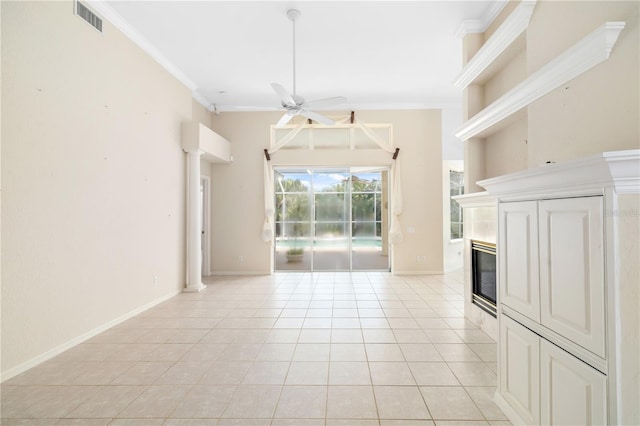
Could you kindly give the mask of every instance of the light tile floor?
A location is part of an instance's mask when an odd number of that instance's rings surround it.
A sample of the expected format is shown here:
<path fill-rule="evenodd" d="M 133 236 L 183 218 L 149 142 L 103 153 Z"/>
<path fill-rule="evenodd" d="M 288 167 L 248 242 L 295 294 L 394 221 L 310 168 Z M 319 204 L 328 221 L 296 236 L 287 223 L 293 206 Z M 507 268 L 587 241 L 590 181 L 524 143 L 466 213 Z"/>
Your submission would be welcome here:
<path fill-rule="evenodd" d="M 386 273 L 280 273 L 267 277 L 212 277 L 203 293 L 183 293 L 2 384 L 2 425 L 108 425 L 112 426 L 181 425 L 327 425 L 420 425 L 510 425 L 492 400 L 496 384 L 496 344 L 463 315 L 462 280 L 460 274 L 437 276 L 396 276 Z"/>

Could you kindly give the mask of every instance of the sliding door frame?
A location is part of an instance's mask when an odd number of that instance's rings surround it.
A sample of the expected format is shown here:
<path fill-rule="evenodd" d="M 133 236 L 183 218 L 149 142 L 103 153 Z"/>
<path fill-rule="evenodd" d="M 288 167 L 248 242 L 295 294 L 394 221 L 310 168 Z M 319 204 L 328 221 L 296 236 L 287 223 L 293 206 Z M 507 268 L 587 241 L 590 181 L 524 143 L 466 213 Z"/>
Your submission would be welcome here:
<path fill-rule="evenodd" d="M 316 174 L 326 172 L 345 173 L 348 177 L 344 192 L 347 213 L 342 221 L 348 243 L 348 270 L 342 269 L 334 269 L 339 272 L 353 272 L 353 223 L 353 197 L 352 190 L 354 174 L 359 174 L 353 168 L 361 169 L 364 167 L 332 166 L 309 166 L 273 166 L 273 172 L 291 173 L 300 172 L 310 174 L 308 197 L 310 206 L 309 211 L 309 246 L 311 256 L 309 270 L 303 268 L 302 271 L 318 272 L 331 270 L 316 270 L 315 266 L 316 232 L 317 225 L 316 214 L 316 194 L 314 178 Z M 390 196 L 390 165 L 370 166 L 372 170 L 380 171 L 381 188 L 380 201 L 381 215 L 387 215 L 387 220 L 381 219 L 381 225 L 390 224 L 389 210 L 384 204 L 384 186 L 386 186 L 387 200 Z M 300 269 L 278 269 L 277 252 L 278 247 L 275 234 L 272 254 L 274 258 L 273 267 L 276 272 L 292 272 L 301 271 Z M 391 271 L 391 251 L 389 246 L 386 251 L 382 246 L 382 255 L 387 258 L 386 269 L 371 269 L 371 271 Z M 375 212 L 375 195 L 374 197 L 374 235 L 377 235 L 377 222 Z M 281 229 L 285 228 L 285 220 L 281 221 Z M 277 192 L 274 185 L 274 201 L 276 198 Z M 385 238 L 381 236 L 381 244 L 385 243 Z M 381 229 L 381 235 L 385 235 L 384 229 Z M 356 271 L 366 271 L 366 269 L 359 269 Z M 273 204 L 277 206 L 277 201 Z M 386 179 L 386 182 L 381 182 Z"/>

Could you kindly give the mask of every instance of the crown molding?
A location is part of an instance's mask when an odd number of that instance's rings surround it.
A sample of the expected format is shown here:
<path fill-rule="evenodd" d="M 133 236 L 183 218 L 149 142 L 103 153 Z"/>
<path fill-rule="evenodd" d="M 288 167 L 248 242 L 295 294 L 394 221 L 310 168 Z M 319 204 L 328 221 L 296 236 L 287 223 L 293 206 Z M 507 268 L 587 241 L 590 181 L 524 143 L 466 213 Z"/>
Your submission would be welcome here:
<path fill-rule="evenodd" d="M 461 89 L 465 88 L 480 76 L 499 56 L 505 52 L 510 45 L 527 29 L 536 4 L 536 0 L 523 0 L 517 7 L 506 19 L 487 41 L 483 45 L 463 69 L 454 82 L 455 86 Z"/>
<path fill-rule="evenodd" d="M 433 100 L 425 100 L 424 102 L 406 103 L 362 102 L 364 103 L 350 103 L 344 104 L 328 109 L 318 109 L 318 111 L 322 110 L 327 111 L 348 111 L 352 110 L 356 111 L 371 110 L 415 110 L 438 109 L 442 110 L 453 109 L 460 109 L 462 106 L 462 101 L 458 99 L 435 99 Z M 276 106 L 261 105 L 247 106 L 227 104 L 216 104 L 216 110 L 220 112 L 263 112 L 284 111 L 284 109 Z M 209 110 L 213 111 L 213 104 Z"/>
<path fill-rule="evenodd" d="M 190 90 L 193 98 L 203 106 L 208 109 L 212 108 L 212 103 L 201 94 L 197 92 L 198 88 L 196 84 L 181 70 L 169 60 L 150 42 L 128 24 L 125 19 L 109 6 L 105 0 L 87 0 L 87 2 L 92 8 L 106 19 L 116 28 L 120 31 L 157 62 L 167 71 Z"/>
<path fill-rule="evenodd" d="M 461 38 L 471 33 L 483 33 L 493 22 L 508 3 L 508 0 L 494 0 L 489 6 L 481 18 L 473 20 L 464 20 L 455 33 L 456 37 Z"/>
<path fill-rule="evenodd" d="M 210 112 L 214 112 L 215 110 L 215 105 L 211 102 L 196 88 L 196 89 L 192 90 L 191 94 L 193 99 L 195 100 L 208 110 Z"/>
<path fill-rule="evenodd" d="M 468 34 L 480 33 L 484 32 L 485 28 L 483 22 L 480 20 L 464 20 L 460 25 L 456 31 L 455 36 L 460 39 L 462 39 Z"/>
<path fill-rule="evenodd" d="M 475 115 L 455 131 L 454 135 L 462 140 L 484 136 L 491 127 L 562 85 L 587 71 L 602 62 L 608 59 L 621 31 L 625 26 L 625 22 L 607 22 L 552 60 L 501 97 Z"/>

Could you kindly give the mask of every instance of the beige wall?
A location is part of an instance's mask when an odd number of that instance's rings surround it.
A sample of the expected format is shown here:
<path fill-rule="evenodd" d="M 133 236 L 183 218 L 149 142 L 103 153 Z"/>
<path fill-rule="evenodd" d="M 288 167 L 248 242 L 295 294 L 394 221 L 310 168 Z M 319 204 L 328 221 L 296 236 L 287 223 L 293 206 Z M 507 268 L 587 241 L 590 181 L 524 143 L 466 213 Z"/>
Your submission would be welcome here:
<path fill-rule="evenodd" d="M 196 101 L 197 100 L 192 99 L 192 121 L 199 122 L 203 124 L 208 127 L 212 126 L 211 125 L 211 119 L 212 115 L 209 110 Z"/>
<path fill-rule="evenodd" d="M 640 120 L 640 46 L 639 15 L 640 3 L 636 1 L 558 2 L 542 1 L 537 5 L 527 33 L 527 56 L 529 73 L 533 72 L 560 53 L 607 21 L 626 21 L 626 27 L 621 33 L 609 59 L 540 99 L 529 107 L 529 142 L 528 165 L 533 168 L 547 161 L 560 161 L 582 157 L 605 151 L 640 148 Z"/>
<path fill-rule="evenodd" d="M 529 105 L 494 128 L 491 134 L 467 142 L 465 162 L 470 178 L 468 189 L 482 190 L 473 186 L 473 181 L 536 167 L 548 161 L 556 162 L 583 157 L 605 151 L 640 148 L 640 48 L 639 15 L 640 3 L 628 1 L 537 1 L 527 32 L 523 50 L 482 86 L 471 86 L 465 90 L 465 110 L 462 115 L 471 117 L 480 109 L 479 105 L 488 105 L 496 99 L 607 21 L 626 21 L 626 26 L 613 49 L 609 59 Z M 515 7 L 517 2 L 510 2 L 484 35 L 486 40 Z M 477 34 L 469 34 L 464 45 L 463 59 L 476 50 Z"/>
<path fill-rule="evenodd" d="M 484 165 L 485 178 L 490 178 L 527 169 L 527 151 L 528 147 L 527 134 L 527 119 L 525 110 L 513 116 L 504 127 L 485 139 L 484 144 L 485 150 L 484 155 L 485 167 Z"/>
<path fill-rule="evenodd" d="M 263 197 L 263 149 L 269 147 L 270 126 L 278 120 L 280 113 L 244 113 L 224 113 L 212 117 L 212 129 L 232 142 L 234 161 L 229 165 L 212 167 L 212 203 L 213 207 L 212 266 L 214 273 L 270 273 L 272 245 L 262 242 L 260 234 L 264 218 Z M 404 190 L 404 212 L 401 220 L 405 241 L 395 247 L 392 255 L 394 272 L 441 272 L 443 268 L 442 237 L 442 161 L 441 114 L 439 110 L 406 110 L 400 111 L 357 111 L 357 116 L 365 122 L 393 123 L 395 145 L 401 148 Z M 272 155 L 272 164 L 307 165 L 385 165 L 391 163 L 390 154 L 341 151 L 340 153 L 317 151 L 312 152 L 284 150 Z M 416 256 L 425 256 L 426 262 L 416 262 Z M 410 227 L 414 233 L 407 232 Z"/>
<path fill-rule="evenodd" d="M 526 111 L 522 110 L 508 118 L 497 131 L 485 138 L 484 169 L 484 178 L 489 178 L 525 169 L 527 168 L 527 146 L 528 124 Z M 526 63 L 526 52 L 524 51 L 513 58 L 484 85 L 484 100 L 486 104 L 490 104 L 502 96 L 527 77 Z"/>
<path fill-rule="evenodd" d="M 81 340 L 97 330 L 180 290 L 184 284 L 185 206 L 185 157 L 180 148 L 180 122 L 190 121 L 195 110 L 188 90 L 106 21 L 101 35 L 73 13 L 72 2 L 1 2 L 2 14 L 2 371 L 3 380 Z"/>

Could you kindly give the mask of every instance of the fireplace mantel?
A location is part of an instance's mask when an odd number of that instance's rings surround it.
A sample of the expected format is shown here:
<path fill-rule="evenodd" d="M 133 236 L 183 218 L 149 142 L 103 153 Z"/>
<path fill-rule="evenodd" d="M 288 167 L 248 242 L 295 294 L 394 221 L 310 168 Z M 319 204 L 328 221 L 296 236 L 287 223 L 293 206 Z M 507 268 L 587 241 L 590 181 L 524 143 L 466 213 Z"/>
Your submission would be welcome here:
<path fill-rule="evenodd" d="M 465 194 L 452 197 L 461 207 L 466 208 L 491 207 L 494 206 L 496 202 L 496 198 L 492 195 L 485 191 L 482 192 L 478 192 Z"/>

